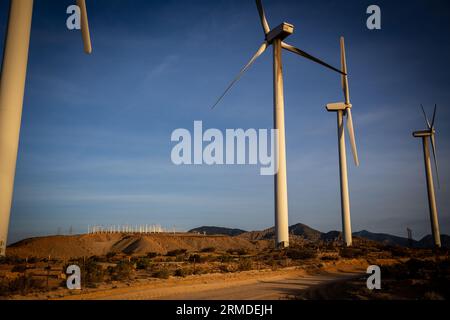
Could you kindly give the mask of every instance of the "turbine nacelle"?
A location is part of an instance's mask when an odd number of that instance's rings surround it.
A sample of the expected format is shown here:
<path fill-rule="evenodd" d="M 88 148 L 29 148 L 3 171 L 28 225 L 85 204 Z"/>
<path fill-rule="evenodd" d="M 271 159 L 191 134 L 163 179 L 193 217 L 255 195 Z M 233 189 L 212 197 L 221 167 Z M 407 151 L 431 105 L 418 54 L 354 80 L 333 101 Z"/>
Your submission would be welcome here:
<path fill-rule="evenodd" d="M 434 129 L 432 130 L 424 130 L 413 132 L 413 136 L 417 138 L 429 137 L 433 135 L 435 135 L 436 131 Z"/>
<path fill-rule="evenodd" d="M 283 40 L 289 36 L 294 33 L 294 25 L 284 22 L 283 23 L 271 30 L 266 35 L 266 41 L 270 44 L 276 39 L 278 39 Z"/>
<path fill-rule="evenodd" d="M 351 109 L 352 108 L 352 104 L 346 104 L 342 102 L 337 102 L 339 103 L 331 103 L 326 105 L 326 107 L 327 111 L 331 112 L 335 112 L 341 110 Z"/>

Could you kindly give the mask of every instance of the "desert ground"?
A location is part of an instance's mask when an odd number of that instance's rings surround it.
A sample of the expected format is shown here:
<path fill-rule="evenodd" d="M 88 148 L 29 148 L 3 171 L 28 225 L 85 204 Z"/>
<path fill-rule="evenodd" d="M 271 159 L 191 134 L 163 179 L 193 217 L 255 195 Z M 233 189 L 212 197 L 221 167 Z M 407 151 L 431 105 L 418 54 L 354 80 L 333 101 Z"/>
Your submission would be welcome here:
<path fill-rule="evenodd" d="M 0 299 L 56 299 L 107 300 L 114 299 L 215 300 L 240 299 L 262 300 L 285 299 L 448 299 L 450 279 L 450 261 L 446 249 L 436 252 L 430 249 L 395 247 L 356 237 L 353 248 L 343 248 L 339 239 L 330 240 L 310 239 L 293 235 L 289 249 L 278 250 L 273 247 L 273 240 L 253 234 L 235 236 L 194 234 L 190 233 L 141 235 L 116 233 L 45 237 L 26 239 L 8 247 L 7 256 L 0 259 Z M 366 288 L 366 268 L 373 264 L 381 266 L 384 279 L 382 291 L 374 292 Z M 67 290 L 65 269 L 74 263 L 81 268 L 82 290 Z"/>
<path fill-rule="evenodd" d="M 296 294 L 303 290 L 319 285 L 324 285 L 339 281 L 350 280 L 361 276 L 360 274 L 340 272 L 312 275 L 307 273 L 303 270 L 295 268 L 287 268 L 282 270 L 274 271 L 270 270 L 241 272 L 232 275 L 216 274 L 203 275 L 198 277 L 189 276 L 184 279 L 175 279 L 153 283 L 121 288 L 107 289 L 84 294 L 76 294 L 57 298 L 67 300 L 119 300 L 129 299 L 136 300 L 215 300 L 267 300 L 296 299 Z"/>

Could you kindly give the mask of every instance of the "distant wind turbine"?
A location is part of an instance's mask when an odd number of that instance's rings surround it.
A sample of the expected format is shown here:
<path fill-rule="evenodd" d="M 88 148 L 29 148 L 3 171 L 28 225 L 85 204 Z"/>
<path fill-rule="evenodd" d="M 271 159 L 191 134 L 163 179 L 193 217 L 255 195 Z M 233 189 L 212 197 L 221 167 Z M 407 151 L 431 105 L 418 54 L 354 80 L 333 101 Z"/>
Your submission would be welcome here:
<path fill-rule="evenodd" d="M 426 130 L 413 132 L 413 136 L 417 138 L 422 138 L 425 167 L 428 195 L 428 199 L 430 215 L 432 234 L 435 246 L 440 249 L 441 245 L 441 242 L 437 208 L 435 195 L 435 191 L 430 158 L 429 141 L 431 142 L 434 162 L 435 165 L 438 188 L 440 187 L 437 158 L 436 153 L 436 143 L 435 134 L 436 136 L 435 124 L 437 105 L 435 105 L 431 124 L 427 116 L 423 104 L 421 106 L 428 129 Z"/>
<path fill-rule="evenodd" d="M 337 123 L 338 131 L 339 153 L 340 178 L 341 200 L 342 223 L 343 235 L 343 239 L 348 247 L 352 245 L 352 234 L 350 210 L 350 206 L 348 182 L 347 167 L 346 148 L 344 122 L 344 115 L 348 116 L 346 121 L 353 155 L 356 166 L 359 166 L 359 162 L 356 144 L 351 110 L 352 106 L 350 99 L 347 71 L 346 55 L 344 38 L 342 36 L 340 40 L 341 58 L 341 67 L 344 74 L 342 77 L 342 86 L 344 94 L 345 102 L 333 103 L 327 105 L 326 108 L 328 112 L 337 112 Z"/>
<path fill-rule="evenodd" d="M 0 257 L 5 254 L 13 192 L 17 156 L 26 77 L 33 7 L 33 0 L 11 0 L 8 24 L 6 35 L 0 81 Z M 85 0 L 77 0 L 81 15 L 81 27 L 85 53 L 91 53 L 92 49 Z"/>
<path fill-rule="evenodd" d="M 278 171 L 274 178 L 275 192 L 275 223 L 276 243 L 277 247 L 285 247 L 289 246 L 288 216 L 288 204 L 287 183 L 286 160 L 285 125 L 284 102 L 283 74 L 282 69 L 282 49 L 292 52 L 328 68 L 334 71 L 342 74 L 341 70 L 337 69 L 317 58 L 303 51 L 282 41 L 294 32 L 294 25 L 284 22 L 273 29 L 270 29 L 261 0 L 256 0 L 256 3 L 265 37 L 263 43 L 255 54 L 226 89 L 224 93 L 219 98 L 212 108 L 215 108 L 225 95 L 250 67 L 258 57 L 262 55 L 271 44 L 273 48 L 274 94 L 274 126 L 278 131 L 277 151 L 278 159 Z"/>

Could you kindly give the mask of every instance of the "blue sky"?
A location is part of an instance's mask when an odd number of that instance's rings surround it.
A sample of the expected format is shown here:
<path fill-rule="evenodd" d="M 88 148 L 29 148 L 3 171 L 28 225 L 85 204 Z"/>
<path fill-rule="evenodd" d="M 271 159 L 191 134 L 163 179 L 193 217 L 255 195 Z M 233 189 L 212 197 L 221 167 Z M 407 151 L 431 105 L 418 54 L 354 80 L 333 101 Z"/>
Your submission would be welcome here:
<path fill-rule="evenodd" d="M 254 1 L 183 1 L 87 0 L 94 52 L 90 57 L 82 53 L 81 33 L 65 28 L 66 9 L 73 1 L 35 0 L 29 63 L 9 242 L 25 237 L 56 233 L 58 229 L 85 232 L 88 224 L 158 224 L 183 230 L 203 225 L 215 225 L 248 229 L 262 229 L 273 225 L 273 177 L 260 176 L 258 166 L 174 166 L 170 159 L 172 130 L 179 128 L 192 129 L 194 120 L 202 120 L 204 128 L 270 128 L 272 124 L 272 66 L 271 49 L 264 54 L 213 112 L 209 108 L 228 83 L 255 52 L 264 39 Z M 416 239 L 430 232 L 421 142 L 412 138 L 411 131 L 425 128 L 419 105 L 439 105 L 437 121 L 441 187 L 437 194 L 442 233 L 450 233 L 449 197 L 450 117 L 448 106 L 450 100 L 449 57 L 450 12 L 446 1 L 376 1 L 382 11 L 382 30 L 370 31 L 366 27 L 368 1 L 266 1 L 264 6 L 272 28 L 284 21 L 293 23 L 297 29 L 288 42 L 335 65 L 339 66 L 339 36 L 344 35 L 346 39 L 351 96 L 361 165 L 358 169 L 349 160 L 349 172 L 353 228 L 404 235 L 410 226 Z M 335 115 L 325 112 L 324 104 L 342 100 L 339 75 L 287 52 L 284 56 L 289 203 L 290 224 L 301 222 L 323 231 L 341 229 L 336 122 Z M 0 37 L 5 35 L 8 1 L 0 1 Z"/>

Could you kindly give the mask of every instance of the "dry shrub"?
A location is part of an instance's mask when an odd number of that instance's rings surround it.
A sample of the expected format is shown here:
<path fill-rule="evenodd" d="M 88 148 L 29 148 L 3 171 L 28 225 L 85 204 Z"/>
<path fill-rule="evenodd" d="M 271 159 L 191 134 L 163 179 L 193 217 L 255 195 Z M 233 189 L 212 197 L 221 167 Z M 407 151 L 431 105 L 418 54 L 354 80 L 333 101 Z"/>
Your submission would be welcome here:
<path fill-rule="evenodd" d="M 219 267 L 219 271 L 223 273 L 227 273 L 235 271 L 230 267 L 230 265 L 228 264 L 221 264 Z"/>
<path fill-rule="evenodd" d="M 23 264 L 19 264 L 21 265 L 16 265 L 12 268 L 11 272 L 23 273 L 26 272 L 27 268 L 27 266 Z"/>
<path fill-rule="evenodd" d="M 110 260 L 116 256 L 117 254 L 114 252 L 109 252 L 106 254 L 106 258 L 109 260 Z"/>
<path fill-rule="evenodd" d="M 317 251 L 313 249 L 307 248 L 296 248 L 292 247 L 294 248 L 287 248 L 286 251 L 286 256 L 291 259 L 295 260 L 299 260 L 312 259 L 317 257 Z"/>
<path fill-rule="evenodd" d="M 123 280 L 127 280 L 131 279 L 134 272 L 134 265 L 131 263 L 127 261 L 120 261 L 116 266 L 109 269 L 110 271 L 112 280 L 120 281 Z"/>
<path fill-rule="evenodd" d="M 252 265 L 253 267 L 252 261 L 249 259 L 241 259 L 238 264 L 238 270 L 241 271 L 245 271 L 252 270 Z"/>
<path fill-rule="evenodd" d="M 150 268 L 152 263 L 150 259 L 145 257 L 142 257 L 136 260 L 136 269 L 141 270 L 146 270 Z"/>
<path fill-rule="evenodd" d="M 331 256 L 327 255 L 328 256 L 322 256 L 321 259 L 323 261 L 334 261 L 339 260 L 339 258 L 335 256 Z"/>
<path fill-rule="evenodd" d="M 348 259 L 358 258 L 364 255 L 364 253 L 361 249 L 352 247 L 349 247 L 345 248 L 341 248 L 339 252 L 339 255 L 343 258 L 350 258 Z"/>
<path fill-rule="evenodd" d="M 179 277 L 185 277 L 189 275 L 193 274 L 193 270 L 189 268 L 179 268 L 175 270 L 174 276 Z"/>
<path fill-rule="evenodd" d="M 187 253 L 187 249 L 176 249 L 174 250 L 168 251 L 166 255 L 166 256 L 175 257 L 179 255 L 185 255 Z"/>
<path fill-rule="evenodd" d="M 155 252 L 148 252 L 146 256 L 147 256 L 147 258 L 151 259 L 157 257 L 159 254 Z"/>
<path fill-rule="evenodd" d="M 162 267 L 162 268 L 156 271 L 152 274 L 152 277 L 157 278 L 164 279 L 168 279 L 170 276 L 170 272 L 168 268 L 164 267 Z"/>
<path fill-rule="evenodd" d="M 82 264 L 81 265 L 80 270 L 81 268 L 81 279 L 84 284 L 89 287 L 95 286 L 95 284 L 103 282 L 106 274 L 104 269 L 100 266 L 94 261 L 90 259 L 89 260 Z M 66 266 L 63 270 L 64 274 L 68 266 Z"/>
<path fill-rule="evenodd" d="M 394 257 L 405 257 L 410 256 L 410 250 L 407 248 L 396 246 L 391 246 L 393 247 L 388 247 L 387 250 L 390 251 L 391 255 Z"/>
<path fill-rule="evenodd" d="M 200 255 L 198 254 L 194 254 L 189 256 L 188 261 L 192 263 L 201 263 L 205 262 L 206 259 Z"/>
<path fill-rule="evenodd" d="M 242 248 L 238 248 L 236 249 L 228 249 L 227 252 L 228 253 L 232 255 L 240 255 L 238 256 L 247 255 L 249 253 L 247 249 Z"/>
<path fill-rule="evenodd" d="M 25 263 L 25 259 L 20 258 L 16 256 L 0 256 L 0 264 L 5 264 L 14 265 L 21 264 Z"/>
<path fill-rule="evenodd" d="M 234 259 L 231 255 L 227 254 L 225 255 L 223 255 L 218 258 L 219 261 L 223 263 L 232 262 Z"/>
<path fill-rule="evenodd" d="M 31 292 L 38 291 L 42 291 L 45 287 L 44 280 L 34 278 L 30 275 L 26 275 L 24 274 L 14 279 L 8 280 L 3 278 L 0 282 L 0 295 L 4 295 L 19 294 L 25 295 Z"/>

